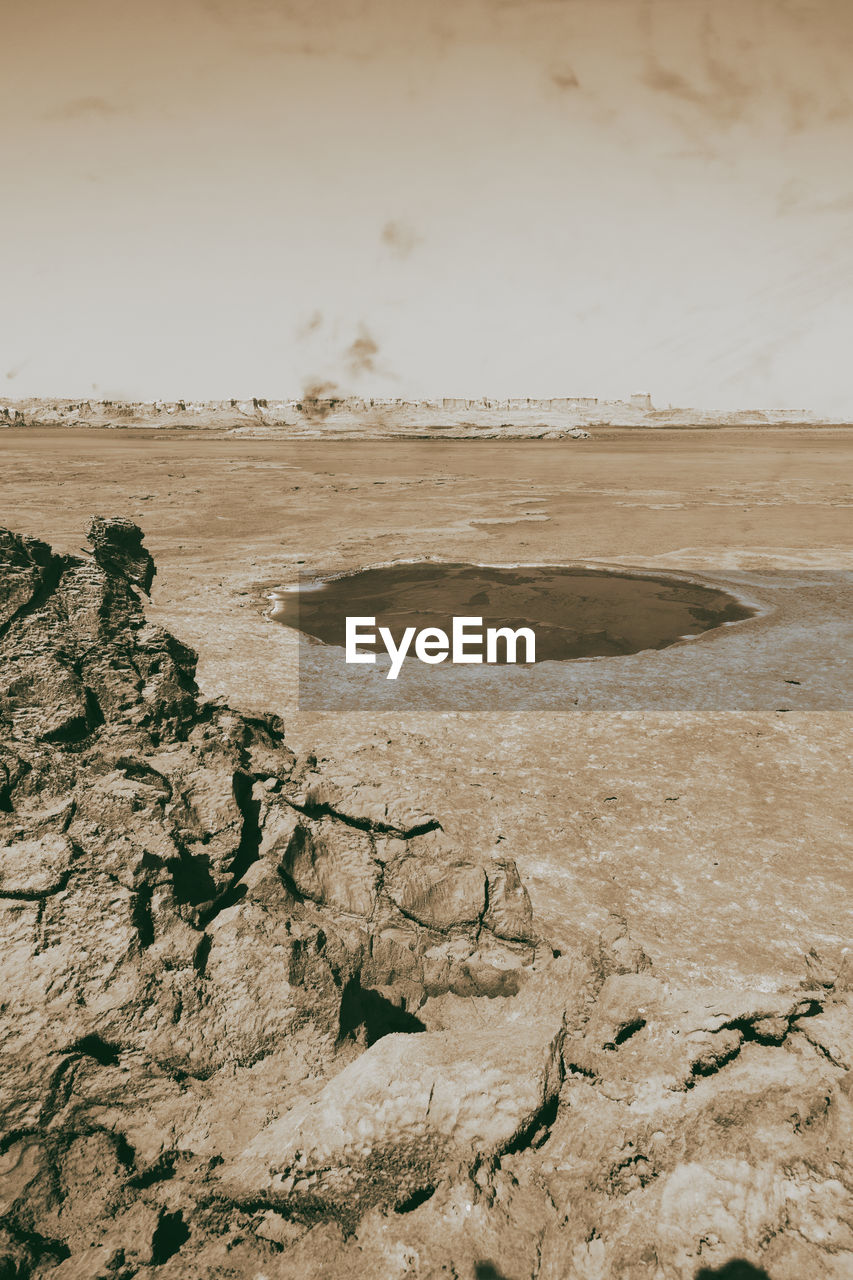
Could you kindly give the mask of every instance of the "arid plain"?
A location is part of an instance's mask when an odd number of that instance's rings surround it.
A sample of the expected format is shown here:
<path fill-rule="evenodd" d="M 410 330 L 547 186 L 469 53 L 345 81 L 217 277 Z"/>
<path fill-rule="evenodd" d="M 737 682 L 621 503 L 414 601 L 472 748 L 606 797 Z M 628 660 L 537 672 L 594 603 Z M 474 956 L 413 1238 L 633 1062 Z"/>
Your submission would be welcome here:
<path fill-rule="evenodd" d="M 0 1044 L 5 1069 L 0 1148 L 0 1271 L 34 1280 L 385 1277 L 398 1280 L 843 1280 L 853 1253 L 850 1168 L 853 954 L 849 948 L 850 547 L 849 429 L 601 430 L 584 440 L 306 440 L 182 430 L 9 427 L 0 431 L 0 684 L 0 911 L 4 923 Z M 463 698 L 462 669 L 409 668 L 356 709 L 312 710 L 306 691 L 334 654 L 270 618 L 270 594 L 300 578 L 423 559 L 486 565 L 615 566 L 721 586 L 755 613 L 664 648 L 575 661 L 480 667 L 489 696 L 475 712 Z"/>
<path fill-rule="evenodd" d="M 668 980 L 749 984 L 767 990 L 799 979 L 811 949 L 833 963 L 848 938 L 839 895 L 852 887 L 845 847 L 850 815 L 843 775 L 849 748 L 849 673 L 840 623 L 838 575 L 853 565 L 849 490 L 850 428 L 805 430 L 601 430 L 587 441 L 319 442 L 235 438 L 208 432 L 6 429 L 0 436 L 3 525 L 75 553 L 90 514 L 129 516 L 142 527 L 158 568 L 152 595 L 157 620 L 199 651 L 201 689 L 239 708 L 281 713 L 291 745 L 318 754 L 330 776 L 406 780 L 454 836 L 484 852 L 498 845 L 515 857 L 553 946 L 571 946 L 619 918 Z M 655 710 L 655 681 L 667 676 L 659 654 L 639 655 L 621 692 L 637 687 L 637 706 L 608 710 L 607 699 L 508 712 L 401 711 L 324 713 L 298 709 L 296 638 L 264 617 L 264 592 L 305 572 L 335 572 L 419 556 L 487 563 L 601 564 L 693 573 L 724 584 L 755 583 L 767 572 L 798 574 L 786 604 L 751 623 L 739 668 L 754 650 L 779 685 L 758 711 L 738 686 L 726 696 L 726 655 L 734 634 L 695 644 L 694 685 L 715 691 L 708 709 Z M 797 599 L 829 600 L 829 621 L 808 609 L 774 658 L 777 630 L 795 614 Z M 820 698 L 809 697 L 814 644 L 823 646 Z M 589 665 L 574 681 L 595 685 Z"/>

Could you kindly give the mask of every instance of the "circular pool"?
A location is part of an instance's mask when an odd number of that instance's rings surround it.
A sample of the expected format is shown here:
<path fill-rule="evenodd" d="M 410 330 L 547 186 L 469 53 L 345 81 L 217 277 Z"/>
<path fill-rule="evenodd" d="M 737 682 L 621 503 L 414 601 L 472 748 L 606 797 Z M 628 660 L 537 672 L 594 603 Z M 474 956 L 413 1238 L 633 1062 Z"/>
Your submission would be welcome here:
<path fill-rule="evenodd" d="M 345 647 L 347 617 L 373 618 L 377 628 L 386 627 L 398 645 L 407 628 L 439 628 L 449 633 L 454 618 L 480 619 L 484 628 L 533 629 L 536 662 L 624 655 L 666 647 L 726 624 L 752 617 L 755 611 L 717 587 L 661 574 L 561 566 L 483 566 L 461 563 L 414 562 L 375 567 L 321 581 L 313 580 L 272 593 L 271 618 L 327 645 Z M 506 648 L 499 650 L 498 662 L 506 660 Z"/>

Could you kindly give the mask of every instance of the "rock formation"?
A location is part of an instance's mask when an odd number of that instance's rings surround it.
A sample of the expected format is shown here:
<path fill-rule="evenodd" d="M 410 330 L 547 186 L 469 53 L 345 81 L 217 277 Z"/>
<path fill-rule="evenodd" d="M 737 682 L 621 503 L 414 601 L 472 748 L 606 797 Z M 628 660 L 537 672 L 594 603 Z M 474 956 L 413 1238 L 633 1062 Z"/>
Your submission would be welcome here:
<path fill-rule="evenodd" d="M 844 1277 L 853 1263 L 850 967 L 810 958 L 801 989 L 782 993 L 671 989 L 619 922 L 577 955 L 557 955 L 539 935 L 515 863 L 495 850 L 455 846 L 412 793 L 335 776 L 333 764 L 293 756 L 276 716 L 249 716 L 199 697 L 193 652 L 146 619 L 144 601 L 155 570 L 135 524 L 94 518 L 87 558 L 55 555 L 44 543 L 0 531 L 0 859 L 2 1099 L 0 1103 L 0 1278 L 387 1277 L 691 1280 L 696 1276 Z"/>

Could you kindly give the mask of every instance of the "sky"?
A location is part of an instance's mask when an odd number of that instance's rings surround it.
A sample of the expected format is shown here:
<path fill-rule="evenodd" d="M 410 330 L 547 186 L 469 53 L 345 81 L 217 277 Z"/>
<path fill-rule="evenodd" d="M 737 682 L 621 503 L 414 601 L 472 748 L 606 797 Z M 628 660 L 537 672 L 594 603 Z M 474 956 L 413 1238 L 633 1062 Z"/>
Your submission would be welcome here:
<path fill-rule="evenodd" d="M 853 4 L 846 0 L 63 0 L 0 0 L 0 396 L 155 398 L 287 397 L 319 383 L 365 397 L 626 395 L 648 391 L 661 406 L 810 408 L 829 415 L 853 416 L 849 347 L 853 319 Z"/>

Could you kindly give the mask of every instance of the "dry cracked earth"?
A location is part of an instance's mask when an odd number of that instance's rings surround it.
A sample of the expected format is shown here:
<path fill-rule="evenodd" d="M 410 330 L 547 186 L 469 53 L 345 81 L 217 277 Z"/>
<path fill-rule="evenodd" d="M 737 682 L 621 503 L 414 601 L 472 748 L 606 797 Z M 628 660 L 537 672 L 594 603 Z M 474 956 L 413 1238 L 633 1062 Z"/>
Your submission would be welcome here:
<path fill-rule="evenodd" d="M 94 518 L 86 555 L 57 554 L 37 538 L 0 533 L 0 908 L 2 912 L 2 1092 L 0 1277 L 80 1278 L 454 1277 L 458 1280 L 666 1280 L 847 1278 L 853 1267 L 851 1119 L 853 965 L 849 951 L 813 952 L 787 985 L 682 981 L 657 968 L 618 911 L 568 946 L 540 921 L 505 841 L 484 850 L 398 776 L 360 778 L 287 743 L 277 716 L 249 716 L 199 694 L 195 655 L 146 614 L 155 565 L 130 520 Z"/>

